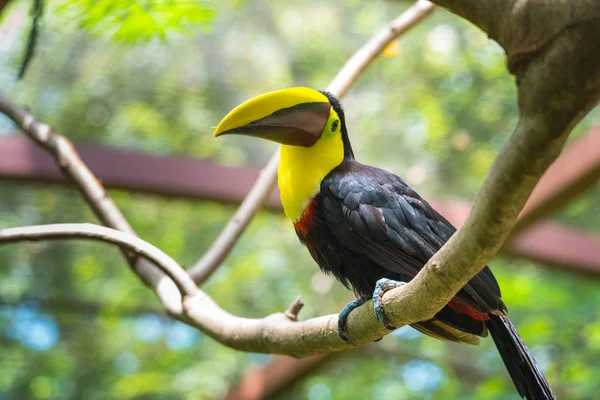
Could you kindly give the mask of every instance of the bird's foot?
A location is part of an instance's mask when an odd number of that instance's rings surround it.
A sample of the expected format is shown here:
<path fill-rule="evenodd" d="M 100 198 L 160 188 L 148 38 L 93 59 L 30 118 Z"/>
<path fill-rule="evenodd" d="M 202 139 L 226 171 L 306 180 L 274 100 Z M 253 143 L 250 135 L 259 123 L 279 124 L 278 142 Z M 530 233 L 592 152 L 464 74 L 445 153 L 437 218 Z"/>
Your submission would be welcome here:
<path fill-rule="evenodd" d="M 360 297 L 355 300 L 347 304 L 342 311 L 338 314 L 338 333 L 341 339 L 348 342 L 348 338 L 346 334 L 346 323 L 349 315 L 353 310 L 361 305 L 369 299 Z"/>
<path fill-rule="evenodd" d="M 375 313 L 379 321 L 386 329 L 395 331 L 396 327 L 392 326 L 387 319 L 384 314 L 383 310 L 381 306 L 381 301 L 384 294 L 388 291 L 394 288 L 399 287 L 406 283 L 392 280 L 386 278 L 382 278 L 377 281 L 373 296 L 374 305 Z"/>

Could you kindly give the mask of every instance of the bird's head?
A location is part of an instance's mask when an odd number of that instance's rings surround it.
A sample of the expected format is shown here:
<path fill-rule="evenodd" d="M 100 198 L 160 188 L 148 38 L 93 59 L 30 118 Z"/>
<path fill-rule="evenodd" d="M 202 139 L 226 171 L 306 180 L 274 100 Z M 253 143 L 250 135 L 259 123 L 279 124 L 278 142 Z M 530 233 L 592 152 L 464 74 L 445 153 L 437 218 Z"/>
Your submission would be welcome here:
<path fill-rule="evenodd" d="M 285 146 L 293 146 L 309 148 L 316 146 L 320 141 L 325 141 L 329 139 L 340 138 L 344 147 L 344 156 L 351 156 L 352 152 L 347 136 L 343 111 L 337 99 L 329 93 L 302 87 L 295 87 L 266 93 L 248 100 L 232 110 L 219 124 L 214 133 L 215 137 L 232 134 L 251 136 L 277 142 Z"/>
<path fill-rule="evenodd" d="M 338 100 L 331 94 L 307 88 L 298 87 L 270 92 L 248 100 L 234 109 L 220 122 L 215 131 L 214 136 L 234 134 L 250 136 L 269 140 L 282 144 L 278 174 L 278 180 L 281 198 L 285 213 L 291 219 L 296 222 L 300 219 L 310 200 L 319 191 L 322 180 L 346 159 L 353 159 L 353 153 L 348 139 L 343 112 Z"/>

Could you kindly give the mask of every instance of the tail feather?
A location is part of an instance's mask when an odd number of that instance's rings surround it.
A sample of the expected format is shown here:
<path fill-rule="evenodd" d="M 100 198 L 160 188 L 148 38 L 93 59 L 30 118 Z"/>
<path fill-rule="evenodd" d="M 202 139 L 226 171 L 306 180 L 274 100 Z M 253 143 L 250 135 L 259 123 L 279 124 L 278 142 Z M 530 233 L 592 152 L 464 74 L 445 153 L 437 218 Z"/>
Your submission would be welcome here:
<path fill-rule="evenodd" d="M 533 356 L 517 332 L 510 320 L 505 315 L 498 313 L 492 313 L 486 324 L 507 369 L 518 391 L 522 397 L 528 400 L 552 400 L 556 398 L 544 375 L 539 368 Z"/>
<path fill-rule="evenodd" d="M 439 320 L 426 320 L 428 321 L 423 321 L 410 325 L 415 329 L 422 333 L 440 340 L 470 344 L 475 345 L 479 345 L 479 338 L 475 335 L 461 331 Z"/>

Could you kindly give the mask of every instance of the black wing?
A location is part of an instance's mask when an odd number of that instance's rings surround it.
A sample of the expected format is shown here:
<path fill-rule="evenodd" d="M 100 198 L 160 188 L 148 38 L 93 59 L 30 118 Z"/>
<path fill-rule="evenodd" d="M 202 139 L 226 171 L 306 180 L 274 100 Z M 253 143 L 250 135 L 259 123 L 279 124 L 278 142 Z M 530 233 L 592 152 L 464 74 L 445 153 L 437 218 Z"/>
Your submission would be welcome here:
<path fill-rule="evenodd" d="M 451 236 L 455 231 L 454 227 L 438 213 L 400 178 L 386 171 L 354 162 L 346 161 L 327 176 L 321 184 L 322 201 L 325 221 L 342 245 L 351 251 L 363 254 L 380 266 L 410 280 Z M 457 296 L 462 301 L 481 312 L 505 308 L 500 299 L 500 291 L 497 283 L 490 270 L 486 267 L 465 286 Z"/>

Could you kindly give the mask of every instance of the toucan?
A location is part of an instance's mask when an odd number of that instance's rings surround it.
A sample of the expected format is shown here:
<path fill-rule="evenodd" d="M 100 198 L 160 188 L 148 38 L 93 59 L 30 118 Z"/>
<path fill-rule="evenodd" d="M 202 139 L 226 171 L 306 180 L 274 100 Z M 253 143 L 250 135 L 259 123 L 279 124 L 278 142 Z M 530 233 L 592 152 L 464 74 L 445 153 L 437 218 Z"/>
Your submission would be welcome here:
<path fill-rule="evenodd" d="M 285 215 L 290 219 L 300 240 L 306 247 L 323 272 L 331 274 L 359 297 L 340 312 L 338 328 L 341 338 L 346 340 L 345 324 L 350 311 L 372 297 L 378 319 L 388 329 L 392 330 L 378 302 L 386 290 L 411 280 L 444 243 L 452 236 L 456 229 L 398 176 L 384 170 L 357 162 L 349 139 L 344 112 L 337 98 L 330 93 L 302 87 L 297 87 L 267 93 L 248 100 L 231 111 L 217 126 L 214 137 L 236 133 L 281 143 L 278 173 L 278 184 Z M 450 302 L 431 319 L 412 324 L 414 328 L 427 335 L 446 341 L 476 344 L 490 332 L 507 369 L 521 397 L 531 400 L 556 399 L 551 388 L 532 355 L 506 314 L 507 309 L 501 298 L 500 288 L 490 269 L 486 266 L 462 288 Z"/>

